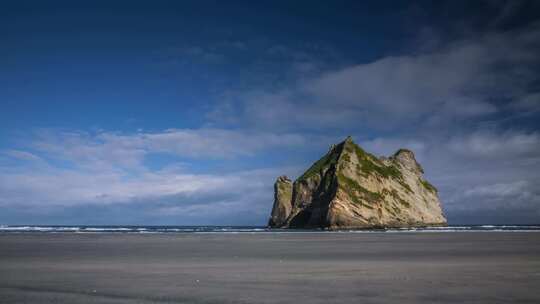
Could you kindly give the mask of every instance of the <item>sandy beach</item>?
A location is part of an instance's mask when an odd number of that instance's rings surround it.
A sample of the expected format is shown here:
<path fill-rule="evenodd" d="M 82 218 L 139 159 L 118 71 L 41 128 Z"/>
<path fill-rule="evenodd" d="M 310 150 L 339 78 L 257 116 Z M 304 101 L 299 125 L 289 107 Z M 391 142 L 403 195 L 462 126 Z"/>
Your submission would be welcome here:
<path fill-rule="evenodd" d="M 540 303 L 540 233 L 455 233 L 306 233 L 206 234 L 10 233 L 0 234 L 0 303 L 511 303 Z"/>

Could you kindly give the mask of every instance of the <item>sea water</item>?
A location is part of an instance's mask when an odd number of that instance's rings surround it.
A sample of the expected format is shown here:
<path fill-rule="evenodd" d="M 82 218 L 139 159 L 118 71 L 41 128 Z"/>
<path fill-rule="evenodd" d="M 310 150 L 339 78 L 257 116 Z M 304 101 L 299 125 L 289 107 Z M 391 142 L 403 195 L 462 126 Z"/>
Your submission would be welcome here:
<path fill-rule="evenodd" d="M 347 229 L 342 230 L 306 229 L 272 229 L 262 226 L 118 226 L 114 225 L 106 226 L 66 225 L 0 225 L 0 233 L 406 233 L 455 232 L 540 232 L 540 225 L 453 225 L 441 227 L 411 228 L 402 228 L 349 230 Z"/>

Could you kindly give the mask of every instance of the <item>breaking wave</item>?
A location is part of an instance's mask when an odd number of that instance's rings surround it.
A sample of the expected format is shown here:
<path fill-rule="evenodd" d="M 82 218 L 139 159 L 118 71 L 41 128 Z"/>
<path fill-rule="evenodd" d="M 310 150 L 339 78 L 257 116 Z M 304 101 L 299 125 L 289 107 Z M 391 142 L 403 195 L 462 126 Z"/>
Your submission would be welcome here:
<path fill-rule="evenodd" d="M 0 225 L 0 233 L 392 233 L 447 232 L 540 232 L 540 225 L 482 225 L 434 227 L 424 228 L 375 229 L 359 230 L 342 230 L 330 231 L 326 230 L 282 229 L 270 229 L 266 227 L 258 226 L 73 226 L 19 225 Z"/>

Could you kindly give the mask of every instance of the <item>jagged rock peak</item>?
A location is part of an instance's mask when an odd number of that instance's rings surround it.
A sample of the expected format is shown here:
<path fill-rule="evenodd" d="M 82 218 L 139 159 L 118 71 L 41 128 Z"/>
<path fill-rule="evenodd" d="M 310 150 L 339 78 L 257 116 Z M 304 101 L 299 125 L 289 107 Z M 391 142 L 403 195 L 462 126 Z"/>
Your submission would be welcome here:
<path fill-rule="evenodd" d="M 274 185 L 274 203 L 271 215 L 269 222 L 269 226 L 279 227 L 283 225 L 288 217 L 292 208 L 291 204 L 292 200 L 292 193 L 293 183 L 287 176 L 283 175 L 278 177 Z"/>
<path fill-rule="evenodd" d="M 412 150 L 405 149 L 401 148 L 403 149 L 399 149 L 396 153 L 395 151 L 394 155 L 389 159 L 393 159 L 401 163 L 410 169 L 419 171 L 420 173 L 424 173 L 423 169 L 419 163 L 417 162 L 414 154 Z"/>
<path fill-rule="evenodd" d="M 438 225 L 446 224 L 437 194 L 437 189 L 424 179 L 422 168 L 417 162 L 412 151 L 401 149 L 389 158 L 378 158 L 358 147 L 349 135 L 343 142 L 331 147 L 329 151 L 293 183 L 284 177 L 279 177 L 275 185 L 274 205 L 269 223 L 270 227 L 294 228 L 328 228 L 332 229 L 347 228 L 399 227 Z"/>
<path fill-rule="evenodd" d="M 276 181 L 276 182 L 280 182 L 291 183 L 293 182 L 285 175 L 281 175 L 283 176 L 279 176 Z"/>

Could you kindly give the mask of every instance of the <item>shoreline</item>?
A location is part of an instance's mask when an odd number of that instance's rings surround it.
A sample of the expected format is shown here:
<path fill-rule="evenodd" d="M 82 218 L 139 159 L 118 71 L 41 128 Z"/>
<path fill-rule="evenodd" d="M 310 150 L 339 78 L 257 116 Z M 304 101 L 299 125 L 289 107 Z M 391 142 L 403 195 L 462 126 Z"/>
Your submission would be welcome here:
<path fill-rule="evenodd" d="M 431 233 L 319 233 L 141 233 L 0 233 L 0 303 L 268 303 L 395 303 L 509 303 L 540 303 L 540 295 L 535 289 L 540 283 L 540 234 L 508 232 L 488 233 L 477 232 Z"/>

